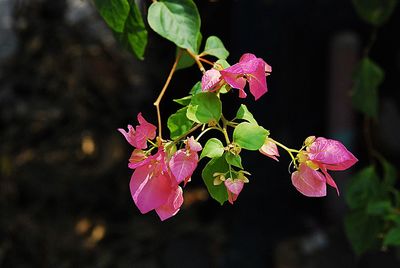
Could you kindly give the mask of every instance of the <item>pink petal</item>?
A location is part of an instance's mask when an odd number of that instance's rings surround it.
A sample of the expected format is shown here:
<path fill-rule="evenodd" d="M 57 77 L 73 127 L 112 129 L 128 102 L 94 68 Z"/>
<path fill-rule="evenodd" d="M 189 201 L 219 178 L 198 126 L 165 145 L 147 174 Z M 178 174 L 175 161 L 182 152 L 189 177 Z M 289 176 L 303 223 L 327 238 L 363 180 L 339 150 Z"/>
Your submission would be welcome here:
<path fill-rule="evenodd" d="M 136 133 L 134 141 L 134 146 L 139 149 L 143 149 L 147 148 L 147 139 L 154 139 L 156 135 L 156 126 L 147 122 L 142 116 L 140 112 L 137 117 L 139 122 L 139 124 L 136 128 Z"/>
<path fill-rule="evenodd" d="M 276 144 L 271 141 L 267 138 L 265 143 L 264 144 L 259 150 L 261 153 L 279 162 L 279 161 L 276 156 L 280 156 L 279 153 L 278 149 Z"/>
<path fill-rule="evenodd" d="M 244 182 L 241 180 L 237 179 L 233 180 L 230 178 L 229 178 L 225 180 L 224 183 L 227 189 L 228 195 L 228 200 L 232 205 L 234 201 L 235 201 L 242 190 L 244 185 Z"/>
<path fill-rule="evenodd" d="M 182 150 L 179 150 L 174 154 L 169 162 L 169 166 L 172 174 L 173 174 L 175 178 L 177 183 L 184 181 L 184 180 L 192 175 L 197 166 L 198 161 L 198 157 L 197 153 L 187 153 L 185 149 L 180 149 Z"/>
<path fill-rule="evenodd" d="M 203 75 L 201 83 L 202 87 L 202 91 L 211 91 L 218 88 L 214 88 L 217 86 L 221 79 L 221 75 L 219 71 L 215 69 L 211 69 L 207 71 Z"/>
<path fill-rule="evenodd" d="M 191 137 L 187 139 L 186 143 L 188 148 L 187 149 L 193 152 L 198 152 L 202 150 L 202 147 L 200 143 L 195 140 L 193 136 L 191 136 Z"/>
<path fill-rule="evenodd" d="M 352 153 L 348 151 L 344 145 L 338 141 L 319 137 L 308 147 L 309 154 L 308 152 L 309 159 L 320 164 L 324 165 L 327 169 L 332 170 L 343 170 L 347 169 L 356 163 L 358 160 Z"/>
<path fill-rule="evenodd" d="M 299 165 L 299 170 L 294 172 L 291 177 L 292 183 L 296 188 L 300 192 L 305 196 L 314 197 L 319 197 L 326 196 L 326 180 L 322 173 L 314 170 L 309 167 L 304 163 Z"/>
<path fill-rule="evenodd" d="M 331 176 L 327 171 L 325 167 L 321 167 L 321 170 L 325 176 L 327 184 L 331 186 L 336 189 L 338 196 L 340 195 L 339 190 L 335 182 Z"/>
<path fill-rule="evenodd" d="M 171 179 L 167 173 L 159 172 L 154 172 L 157 167 L 145 165 L 137 168 L 134 172 L 131 178 L 130 185 L 131 194 L 134 201 L 136 205 L 141 212 L 143 214 L 161 206 L 167 201 L 171 191 Z"/>
<path fill-rule="evenodd" d="M 242 73 L 237 74 L 237 73 L 228 71 L 231 68 L 235 66 L 231 66 L 231 67 L 221 71 L 220 72 L 224 80 L 233 88 L 234 88 L 241 90 L 242 92 L 246 84 L 246 80 L 243 77 Z M 241 93 L 240 97 L 243 98 L 243 95 L 247 95 L 244 93 L 245 92 Z"/>
<path fill-rule="evenodd" d="M 165 204 L 155 209 L 158 215 L 162 221 L 163 221 L 177 214 L 177 213 L 180 209 L 180 208 L 183 203 L 183 192 L 181 186 L 176 186 L 175 190 L 171 191 L 167 201 Z"/>
<path fill-rule="evenodd" d="M 133 125 L 128 125 L 128 131 L 127 133 L 124 129 L 120 128 L 118 130 L 122 135 L 123 133 L 123 135 L 127 141 L 127 142 L 133 146 L 134 146 L 135 130 L 132 126 Z"/>
<path fill-rule="evenodd" d="M 255 100 L 257 100 L 263 95 L 267 92 L 267 88 L 265 72 L 265 65 L 261 59 L 262 63 L 259 63 L 258 66 L 254 72 L 250 73 L 247 77 L 248 83 L 249 81 L 249 86 L 251 94 L 255 97 Z"/>

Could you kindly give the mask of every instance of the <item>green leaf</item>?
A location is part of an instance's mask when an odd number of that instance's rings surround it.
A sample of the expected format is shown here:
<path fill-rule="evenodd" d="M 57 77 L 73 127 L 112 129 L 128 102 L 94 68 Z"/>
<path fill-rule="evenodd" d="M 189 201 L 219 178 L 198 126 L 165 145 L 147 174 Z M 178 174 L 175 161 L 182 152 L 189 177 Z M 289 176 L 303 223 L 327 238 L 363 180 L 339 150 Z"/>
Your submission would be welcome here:
<path fill-rule="evenodd" d="M 391 211 L 392 207 L 391 202 L 387 200 L 382 200 L 380 201 L 370 201 L 368 204 L 366 213 L 370 215 L 383 215 L 387 214 Z"/>
<path fill-rule="evenodd" d="M 257 124 L 256 120 L 254 118 L 252 113 L 248 110 L 246 105 L 242 104 L 241 105 L 237 112 L 236 117 L 238 119 L 242 119 L 248 121 L 250 123 Z"/>
<path fill-rule="evenodd" d="M 136 57 L 140 59 L 144 59 L 144 54 L 146 46 L 147 46 L 148 34 L 139 9 L 133 0 L 129 0 L 130 7 L 130 13 L 125 23 L 124 28 L 122 33 L 116 32 L 115 31 L 115 35 L 118 41 L 126 48 L 133 53 Z"/>
<path fill-rule="evenodd" d="M 365 57 L 361 62 L 358 67 L 355 73 L 354 81 L 354 85 L 352 91 L 352 101 L 354 108 L 367 115 L 371 117 L 376 118 L 378 113 L 378 88 L 383 81 L 384 77 L 384 71 L 375 63 L 369 58 Z"/>
<path fill-rule="evenodd" d="M 195 61 L 186 50 L 182 50 L 182 54 L 181 57 L 178 62 L 176 70 L 179 70 L 191 67 L 192 66 L 195 64 Z M 199 48 L 201 44 L 202 36 L 200 32 L 199 33 L 197 42 L 197 46 L 195 51 L 193 51 L 196 55 L 198 52 Z M 177 47 L 177 54 L 180 49 L 182 48 Z"/>
<path fill-rule="evenodd" d="M 380 26 L 388 20 L 392 14 L 397 4 L 397 0 L 352 0 L 353 4 L 359 16 L 365 21 L 375 26 Z"/>
<path fill-rule="evenodd" d="M 208 140 L 203 149 L 201 154 L 200 159 L 204 158 L 202 157 L 216 158 L 220 157 L 223 155 L 224 151 L 224 147 L 221 141 L 216 138 L 212 138 Z"/>
<path fill-rule="evenodd" d="M 195 95 L 202 92 L 201 82 L 200 81 L 198 82 L 194 85 L 190 91 L 191 96 L 192 95 Z"/>
<path fill-rule="evenodd" d="M 204 54 L 211 55 L 217 57 L 218 59 L 222 59 L 225 60 L 229 55 L 229 53 L 224 46 L 222 42 L 218 37 L 215 36 L 211 36 L 207 38 L 204 51 L 201 53 Z"/>
<path fill-rule="evenodd" d="M 100 14 L 111 29 L 116 32 L 123 32 L 127 18 L 129 14 L 130 8 L 129 4 L 127 0 L 94 0 L 95 5 Z"/>
<path fill-rule="evenodd" d="M 148 22 L 151 28 L 160 35 L 174 43 L 179 47 L 189 49 L 194 52 L 196 51 L 198 38 L 200 31 L 200 17 L 195 3 L 191 0 L 161 0 L 152 3 L 148 10 Z"/>
<path fill-rule="evenodd" d="M 389 188 L 394 187 L 397 177 L 397 171 L 395 167 L 389 162 L 384 159 L 382 159 L 381 163 L 382 163 L 384 175 L 384 177 L 383 181 L 386 187 Z"/>
<path fill-rule="evenodd" d="M 383 242 L 385 246 L 400 246 L 400 227 L 396 227 L 398 228 L 392 228 L 386 235 Z"/>
<path fill-rule="evenodd" d="M 233 133 L 233 141 L 240 146 L 245 149 L 252 150 L 257 150 L 262 147 L 266 138 L 269 134 L 269 131 L 258 125 L 254 123 L 243 122 L 237 125 Z"/>
<path fill-rule="evenodd" d="M 379 183 L 379 178 L 374 167 L 372 165 L 363 169 L 356 174 L 350 181 L 347 186 L 346 192 L 345 196 L 347 203 L 351 209 L 363 208 L 367 206 L 369 201 L 378 197 L 379 193 L 380 184 Z"/>
<path fill-rule="evenodd" d="M 203 92 L 197 94 L 193 96 L 190 104 L 188 107 L 187 114 L 186 114 L 189 119 L 198 123 L 208 123 L 212 121 L 219 122 L 222 112 L 222 105 L 220 100 L 214 93 L 208 92 Z"/>
<path fill-rule="evenodd" d="M 229 166 L 226 161 L 224 156 L 218 158 L 214 158 L 209 161 L 205 167 L 202 172 L 202 177 L 205 184 L 212 198 L 218 201 L 221 205 L 228 200 L 228 195 L 226 187 L 223 183 L 219 185 L 214 185 L 214 173 L 218 172 L 225 173 L 229 171 Z"/>
<path fill-rule="evenodd" d="M 243 169 L 242 162 L 241 164 L 241 159 L 240 155 L 236 155 L 230 152 L 227 152 L 225 155 L 225 156 L 227 163 L 233 166 Z"/>
<path fill-rule="evenodd" d="M 180 109 L 175 113 L 173 114 L 168 118 L 167 125 L 170 131 L 170 136 L 172 140 L 173 140 L 177 138 L 185 133 L 190 130 L 193 125 L 193 122 L 189 120 L 186 116 L 187 111 L 187 107 L 183 107 L 185 108 Z"/>
<path fill-rule="evenodd" d="M 373 249 L 378 247 L 378 235 L 382 229 L 383 225 L 382 221 L 377 217 L 369 216 L 365 214 L 363 210 L 358 210 L 352 212 L 346 216 L 345 221 L 345 227 L 346 233 L 356 254 L 360 255 L 368 250 Z"/>
<path fill-rule="evenodd" d="M 223 59 L 221 59 L 217 60 L 214 64 L 214 68 L 219 69 L 219 67 L 223 67 L 221 68 L 225 69 L 227 68 L 231 66 L 230 65 L 227 61 Z"/>
<path fill-rule="evenodd" d="M 173 99 L 173 101 L 184 106 L 185 106 L 189 105 L 191 100 L 192 96 L 185 96 L 185 97 L 178 99 Z"/>

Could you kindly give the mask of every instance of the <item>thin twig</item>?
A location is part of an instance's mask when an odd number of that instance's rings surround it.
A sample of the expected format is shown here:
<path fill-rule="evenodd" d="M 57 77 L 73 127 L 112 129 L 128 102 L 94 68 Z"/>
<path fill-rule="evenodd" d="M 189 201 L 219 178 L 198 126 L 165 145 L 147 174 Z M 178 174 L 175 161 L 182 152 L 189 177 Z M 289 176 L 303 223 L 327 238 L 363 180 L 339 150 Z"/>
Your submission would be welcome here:
<path fill-rule="evenodd" d="M 187 53 L 194 59 L 197 64 L 199 68 L 202 73 L 205 73 L 205 69 L 200 60 L 199 61 L 199 56 L 195 54 L 191 51 L 188 49 L 186 49 Z"/>
<path fill-rule="evenodd" d="M 156 106 L 158 123 L 158 136 L 162 141 L 162 130 L 161 115 L 159 106 L 162 98 L 166 91 L 171 81 L 173 75 L 175 71 L 180 58 L 181 58 L 182 52 L 182 50 L 179 50 L 179 51 L 176 58 L 174 63 L 169 74 L 165 83 L 162 89 L 155 102 L 154 101 L 154 106 Z"/>

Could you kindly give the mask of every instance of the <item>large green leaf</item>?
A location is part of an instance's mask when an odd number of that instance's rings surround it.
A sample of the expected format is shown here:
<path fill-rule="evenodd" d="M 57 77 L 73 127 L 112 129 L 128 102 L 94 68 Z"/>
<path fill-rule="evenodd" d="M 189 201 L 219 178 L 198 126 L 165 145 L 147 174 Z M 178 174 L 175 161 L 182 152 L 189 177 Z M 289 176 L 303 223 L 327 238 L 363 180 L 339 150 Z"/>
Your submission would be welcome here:
<path fill-rule="evenodd" d="M 221 173 L 225 173 L 229 171 L 229 166 L 226 161 L 224 155 L 218 158 L 214 158 L 209 161 L 205 167 L 202 172 L 202 177 L 205 184 L 212 198 L 218 201 L 221 205 L 228 200 L 228 195 L 226 187 L 223 183 L 219 185 L 214 185 L 214 174 L 218 172 Z"/>
<path fill-rule="evenodd" d="M 189 120 L 186 116 L 187 111 L 187 107 L 183 107 L 185 108 L 180 109 L 175 113 L 173 114 L 168 118 L 167 125 L 170 131 L 170 136 L 173 140 L 177 138 L 185 133 L 190 130 L 193 125 L 193 122 Z"/>
<path fill-rule="evenodd" d="M 269 131 L 258 125 L 254 123 L 243 122 L 236 126 L 233 135 L 233 141 L 237 144 L 242 148 L 250 150 L 257 150 L 262 147 L 266 138 L 269 134 Z"/>
<path fill-rule="evenodd" d="M 345 221 L 345 227 L 346 233 L 356 254 L 359 255 L 367 251 L 368 250 L 376 248 L 378 245 L 378 236 L 383 226 L 382 221 L 378 217 L 370 216 L 366 215 L 363 210 L 358 210 L 352 212 L 346 216 Z"/>
<path fill-rule="evenodd" d="M 222 42 L 218 37 L 214 36 L 211 36 L 207 38 L 204 51 L 203 50 L 202 54 L 211 55 L 217 57 L 218 59 L 222 59 L 224 60 L 229 56 L 229 52 L 226 49 Z"/>
<path fill-rule="evenodd" d="M 130 8 L 131 6 L 129 15 L 126 20 L 123 31 L 123 33 L 115 32 L 116 37 L 120 43 L 134 53 L 135 56 L 140 59 L 143 59 L 146 46 L 147 46 L 148 34 L 140 12 L 134 0 L 129 0 Z"/>
<path fill-rule="evenodd" d="M 107 24 L 113 31 L 118 32 L 123 32 L 128 15 L 129 15 L 130 7 L 128 0 L 94 0 L 97 9 Z"/>
<path fill-rule="evenodd" d="M 379 26 L 386 22 L 389 19 L 395 8 L 398 0 L 352 0 L 354 6 L 359 16 L 364 20 L 372 25 Z"/>
<path fill-rule="evenodd" d="M 187 117 L 191 120 L 200 123 L 208 123 L 212 121 L 217 122 L 219 121 L 222 113 L 222 105 L 220 100 L 214 93 L 208 92 L 203 92 L 197 94 L 192 97 L 190 105 L 188 107 L 187 113 Z"/>
<path fill-rule="evenodd" d="M 354 107 L 363 113 L 371 117 L 376 118 L 378 113 L 378 89 L 379 85 L 383 82 L 384 76 L 384 71 L 375 63 L 367 57 L 364 57 L 360 63 L 355 73 L 354 82 L 352 101 Z"/>
<path fill-rule="evenodd" d="M 369 201 L 378 198 L 380 186 L 379 182 L 379 178 L 374 167 L 375 166 L 368 166 L 357 173 L 348 183 L 345 196 L 347 203 L 351 209 L 357 209 L 366 207 L 368 205 Z"/>
<path fill-rule="evenodd" d="M 221 141 L 216 138 L 210 138 L 206 143 L 203 149 L 201 154 L 200 159 L 204 157 L 215 158 L 221 157 L 223 155 L 224 151 L 224 147 Z"/>
<path fill-rule="evenodd" d="M 148 23 L 152 29 L 163 37 L 174 43 L 179 47 L 189 49 L 192 51 L 196 51 L 198 38 L 200 30 L 200 17 L 195 3 L 191 0 L 161 0 L 152 3 L 148 10 Z"/>
<path fill-rule="evenodd" d="M 184 106 L 186 106 L 190 104 L 192 96 L 185 96 L 185 97 L 177 99 L 173 99 L 173 101 Z"/>
<path fill-rule="evenodd" d="M 193 66 L 195 63 L 195 61 L 189 53 L 185 50 L 180 49 L 182 48 L 177 47 L 177 52 L 178 54 L 179 50 L 182 50 L 181 54 L 182 53 L 181 57 L 178 62 L 176 70 L 179 70 L 187 68 Z M 196 54 L 198 53 L 201 44 L 202 38 L 202 36 L 200 32 L 197 38 L 197 46 L 193 52 Z"/>

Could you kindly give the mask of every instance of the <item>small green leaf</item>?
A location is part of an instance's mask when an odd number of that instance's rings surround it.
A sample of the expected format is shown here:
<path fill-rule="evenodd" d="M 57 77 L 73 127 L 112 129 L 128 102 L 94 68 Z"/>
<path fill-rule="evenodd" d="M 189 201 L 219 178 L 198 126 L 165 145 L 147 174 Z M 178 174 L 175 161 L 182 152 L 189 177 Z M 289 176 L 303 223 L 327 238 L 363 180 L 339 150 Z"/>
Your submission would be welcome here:
<path fill-rule="evenodd" d="M 354 85 L 352 91 L 352 100 L 354 108 L 367 115 L 371 117 L 376 118 L 378 113 L 378 88 L 383 81 L 384 77 L 384 71 L 375 63 L 371 60 L 366 57 L 361 61 L 355 73 L 354 80 Z"/>
<path fill-rule="evenodd" d="M 201 82 L 200 81 L 198 82 L 194 85 L 190 91 L 191 96 L 192 95 L 195 95 L 202 92 Z"/>
<path fill-rule="evenodd" d="M 359 16 L 366 22 L 376 26 L 380 26 L 388 20 L 392 14 L 397 4 L 397 0 L 353 0 L 353 4 Z"/>
<path fill-rule="evenodd" d="M 190 130 L 193 125 L 193 122 L 189 120 L 186 116 L 187 111 L 187 107 L 183 107 L 185 108 L 180 109 L 175 113 L 173 114 L 168 118 L 167 125 L 170 131 L 170 136 L 172 140 L 173 140 L 177 138 L 185 133 Z"/>
<path fill-rule="evenodd" d="M 356 254 L 360 255 L 368 250 L 374 249 L 378 247 L 378 235 L 382 229 L 383 225 L 382 221 L 377 217 L 369 216 L 365 214 L 363 210 L 357 210 L 359 211 L 354 211 L 348 214 L 345 219 L 345 227 L 346 233 Z"/>
<path fill-rule="evenodd" d="M 221 141 L 216 138 L 212 138 L 208 140 L 203 149 L 201 154 L 200 159 L 204 158 L 202 157 L 216 158 L 220 157 L 223 155 L 224 151 L 224 147 Z"/>
<path fill-rule="evenodd" d="M 115 32 L 116 39 L 125 47 L 130 51 L 138 58 L 142 60 L 144 59 L 144 55 L 145 49 L 147 45 L 148 34 L 144 24 L 143 19 L 139 10 L 137 6 L 133 0 L 129 0 L 130 7 L 130 13 L 125 23 L 124 28 L 122 33 Z"/>
<path fill-rule="evenodd" d="M 368 166 L 357 173 L 353 177 L 348 183 L 345 196 L 347 203 L 351 209 L 356 209 L 366 207 L 369 201 L 378 197 L 379 193 L 380 184 L 379 183 L 379 178 L 374 167 L 375 166 Z"/>
<path fill-rule="evenodd" d="M 396 227 L 398 228 L 392 228 L 386 235 L 384 239 L 384 245 L 387 246 L 400 246 L 400 227 Z"/>
<path fill-rule="evenodd" d="M 266 138 L 269 134 L 269 131 L 258 125 L 254 123 L 243 122 L 237 125 L 233 133 L 233 141 L 240 146 L 245 149 L 250 150 L 257 150 L 262 147 Z"/>
<path fill-rule="evenodd" d="M 224 46 L 222 42 L 218 37 L 214 36 L 211 36 L 207 38 L 204 51 L 202 52 L 205 54 L 214 56 L 218 58 L 219 59 L 223 59 L 225 60 L 229 55 L 229 53 Z"/>
<path fill-rule="evenodd" d="M 227 152 L 225 155 L 225 156 L 227 163 L 233 166 L 243 169 L 242 162 L 241 164 L 241 159 L 240 155 L 236 155 L 230 152 Z"/>
<path fill-rule="evenodd" d="M 197 50 L 197 43 L 200 30 L 200 17 L 195 3 L 191 0 L 160 0 L 151 4 L 148 10 L 148 22 L 151 28 L 160 35 L 174 43 L 179 47 L 189 49 L 194 52 Z"/>
<path fill-rule="evenodd" d="M 214 68 L 219 69 L 222 67 L 222 69 L 226 69 L 226 68 L 230 67 L 230 65 L 227 61 L 223 59 L 221 59 L 217 60 L 214 64 Z"/>
<path fill-rule="evenodd" d="M 387 200 L 382 200 L 384 201 L 371 201 L 368 203 L 367 210 L 367 214 L 372 215 L 383 215 L 387 214 L 391 211 L 392 207 L 391 202 Z"/>
<path fill-rule="evenodd" d="M 214 158 L 209 161 L 205 167 L 202 172 L 202 177 L 205 184 L 212 198 L 218 201 L 221 205 L 228 200 L 228 195 L 226 187 L 223 183 L 219 185 L 214 185 L 214 173 L 225 173 L 229 171 L 229 166 L 226 161 L 224 156 L 218 158 Z"/>
<path fill-rule="evenodd" d="M 189 104 L 191 100 L 192 96 L 185 96 L 185 97 L 178 99 L 173 99 L 173 101 L 184 106 L 190 105 Z"/>
<path fill-rule="evenodd" d="M 128 0 L 94 0 L 95 5 L 100 14 L 111 29 L 116 32 L 123 32 L 127 18 L 129 14 L 130 8 Z"/>
<path fill-rule="evenodd" d="M 248 110 L 246 105 L 242 104 L 241 105 L 237 112 L 236 117 L 238 119 L 242 119 L 248 121 L 250 123 L 257 124 L 256 120 L 254 118 L 252 113 Z"/>
<path fill-rule="evenodd" d="M 219 122 L 222 112 L 222 105 L 220 100 L 214 93 L 208 92 L 203 92 L 197 94 L 193 96 L 190 104 L 188 107 L 187 114 L 186 114 L 189 119 L 198 123 L 208 123 L 212 121 Z"/>

